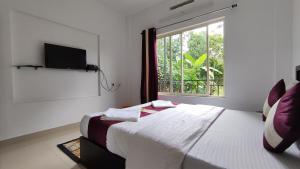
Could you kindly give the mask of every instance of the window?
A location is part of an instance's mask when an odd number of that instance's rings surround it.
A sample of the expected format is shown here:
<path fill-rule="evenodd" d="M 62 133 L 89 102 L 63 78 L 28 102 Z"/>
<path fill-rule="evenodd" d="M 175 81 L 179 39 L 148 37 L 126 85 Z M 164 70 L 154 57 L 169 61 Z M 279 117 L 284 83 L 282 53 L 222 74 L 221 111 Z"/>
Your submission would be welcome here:
<path fill-rule="evenodd" d="M 166 93 L 190 95 L 215 96 L 224 96 L 224 21 L 222 20 L 203 24 L 199 27 L 182 31 L 178 31 L 174 33 L 158 36 L 157 41 L 158 70 L 159 90 L 160 93 Z"/>

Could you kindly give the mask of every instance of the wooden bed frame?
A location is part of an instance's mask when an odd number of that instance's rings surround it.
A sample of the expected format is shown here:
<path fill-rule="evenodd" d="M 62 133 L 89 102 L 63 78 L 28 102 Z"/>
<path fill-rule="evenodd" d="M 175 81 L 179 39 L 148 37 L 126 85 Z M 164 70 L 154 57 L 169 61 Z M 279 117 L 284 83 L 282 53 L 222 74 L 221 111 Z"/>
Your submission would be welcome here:
<path fill-rule="evenodd" d="M 107 149 L 98 145 L 83 137 L 80 137 L 80 161 L 86 168 L 91 169 L 125 169 L 125 159 L 108 151 Z"/>

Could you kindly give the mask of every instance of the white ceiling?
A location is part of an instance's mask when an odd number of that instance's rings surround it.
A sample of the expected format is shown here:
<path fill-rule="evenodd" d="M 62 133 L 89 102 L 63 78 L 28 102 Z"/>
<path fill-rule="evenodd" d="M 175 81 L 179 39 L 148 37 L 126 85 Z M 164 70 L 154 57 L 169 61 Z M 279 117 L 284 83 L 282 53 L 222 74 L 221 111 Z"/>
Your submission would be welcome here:
<path fill-rule="evenodd" d="M 167 0 L 97 0 L 105 4 L 113 9 L 125 14 L 126 15 L 132 15 L 142 11 L 143 10 L 153 6 Z"/>

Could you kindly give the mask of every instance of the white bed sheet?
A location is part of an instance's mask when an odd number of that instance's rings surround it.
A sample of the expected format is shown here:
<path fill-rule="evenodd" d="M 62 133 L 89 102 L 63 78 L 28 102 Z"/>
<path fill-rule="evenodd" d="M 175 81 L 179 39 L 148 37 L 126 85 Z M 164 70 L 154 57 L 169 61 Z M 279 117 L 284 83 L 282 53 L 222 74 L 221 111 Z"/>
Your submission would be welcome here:
<path fill-rule="evenodd" d="M 105 114 L 102 112 L 97 112 L 93 113 L 89 113 L 84 116 L 81 120 L 80 125 L 80 131 L 83 137 L 88 138 L 88 130 L 89 120 L 94 117 L 99 116 Z M 152 104 L 150 103 L 147 103 L 143 104 L 131 107 L 125 108 L 123 109 L 126 110 L 132 110 L 139 109 L 143 107 L 149 106 Z"/>
<path fill-rule="evenodd" d="M 180 169 L 185 155 L 205 132 L 218 116 L 223 112 L 224 108 L 204 105 L 192 105 L 180 104 L 175 108 L 167 109 L 155 114 L 140 119 L 138 123 L 124 122 L 112 126 L 108 129 L 107 136 L 107 149 L 113 153 L 118 155 L 126 159 L 126 168 L 135 169 Z"/>
<path fill-rule="evenodd" d="M 300 169 L 300 151 L 295 143 L 283 154 L 276 154 L 266 151 L 263 146 L 263 135 L 264 123 L 261 118 L 261 114 L 252 112 L 229 110 L 225 110 L 207 132 L 203 135 L 186 156 L 183 165 L 183 169 L 218 169 L 222 168 L 233 169 Z"/>
<path fill-rule="evenodd" d="M 262 143 L 264 124 L 259 113 L 231 110 L 225 110 L 203 136 L 198 141 L 194 146 L 187 154 L 183 162 L 182 167 L 184 169 L 219 169 L 223 168 L 232 169 L 300 169 L 300 163 L 300 140 L 298 146 L 295 144 L 290 147 L 284 154 L 277 154 L 271 153 L 265 150 Z M 94 114 L 87 115 L 82 119 L 81 126 L 81 133 L 87 138 L 87 129 L 89 118 L 102 113 L 92 113 Z M 149 102 L 148 104 L 140 105 L 129 108 L 130 109 L 138 108 L 150 105 Z M 121 155 L 124 159 L 126 157 L 125 149 Z M 133 131 L 125 131 L 128 132 L 135 132 Z"/>

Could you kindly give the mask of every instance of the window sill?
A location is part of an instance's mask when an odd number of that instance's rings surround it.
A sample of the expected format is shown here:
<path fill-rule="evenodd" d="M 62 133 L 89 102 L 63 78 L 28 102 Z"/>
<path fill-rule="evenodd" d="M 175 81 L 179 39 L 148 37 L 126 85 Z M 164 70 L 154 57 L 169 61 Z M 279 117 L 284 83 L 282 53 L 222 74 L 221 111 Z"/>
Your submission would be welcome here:
<path fill-rule="evenodd" d="M 170 93 L 165 93 L 159 92 L 158 95 L 161 96 L 169 96 L 178 97 L 176 96 L 185 97 L 195 97 L 206 98 L 210 98 L 223 99 L 227 97 L 223 96 L 213 96 L 207 95 L 191 94 L 186 94 Z"/>

